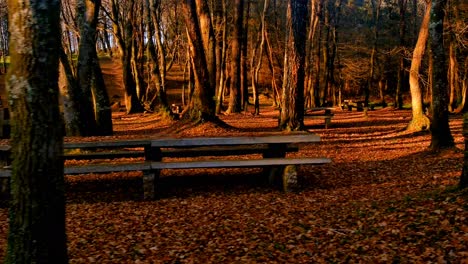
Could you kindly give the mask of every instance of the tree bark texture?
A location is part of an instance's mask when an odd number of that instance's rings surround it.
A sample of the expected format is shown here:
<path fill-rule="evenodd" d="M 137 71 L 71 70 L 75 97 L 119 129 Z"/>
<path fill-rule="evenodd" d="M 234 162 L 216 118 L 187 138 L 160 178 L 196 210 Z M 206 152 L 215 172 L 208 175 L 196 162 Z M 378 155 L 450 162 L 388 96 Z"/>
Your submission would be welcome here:
<path fill-rule="evenodd" d="M 423 106 L 423 101 L 422 92 L 421 88 L 419 84 L 419 71 L 426 47 L 428 37 L 429 33 L 429 25 L 431 5 L 431 0 L 427 1 L 426 9 L 423 20 L 421 26 L 418 38 L 413 54 L 411 65 L 409 78 L 411 95 L 412 103 L 412 119 L 409 124 L 407 129 L 416 131 L 427 130 L 430 126 L 430 122 L 428 118 L 424 115 Z"/>
<path fill-rule="evenodd" d="M 307 8 L 307 0 L 288 0 L 287 19 L 288 31 L 284 65 L 284 72 L 281 109 L 279 127 L 283 130 L 294 131 L 304 129 L 304 77 L 305 75 L 304 68 L 306 52 L 305 53 L 306 30 Z"/>
<path fill-rule="evenodd" d="M 183 116 L 194 121 L 211 121 L 216 118 L 215 113 L 214 89 L 210 85 L 210 77 L 207 64 L 200 27 L 197 16 L 195 0 L 186 0 L 183 4 L 184 16 L 186 23 L 188 39 L 189 39 L 191 65 L 194 75 L 194 91 L 188 107 L 184 111 Z"/>
<path fill-rule="evenodd" d="M 394 107 L 397 109 L 403 109 L 403 100 L 402 96 L 403 88 L 407 79 L 407 75 L 405 72 L 405 63 L 404 50 L 406 42 L 405 40 L 406 32 L 406 18 L 407 0 L 398 0 L 399 12 L 400 16 L 399 21 L 399 55 L 398 53 L 399 59 L 398 66 L 397 87 L 395 93 L 395 103 Z"/>
<path fill-rule="evenodd" d="M 77 15 L 80 32 L 80 39 L 78 60 L 77 73 L 78 81 L 80 88 L 79 104 L 82 136 L 99 135 L 112 135 L 112 116 L 109 99 L 102 74 L 96 49 L 96 28 L 101 0 L 77 0 Z"/>
<path fill-rule="evenodd" d="M 60 0 L 8 0 L 11 39 L 10 44 L 11 65 L 6 80 L 11 112 L 12 134 L 12 163 L 11 194 L 8 242 L 6 263 L 68 263 L 65 229 L 65 209 L 63 165 L 63 135 L 62 118 L 59 111 L 58 72 L 59 51 L 61 45 L 60 24 Z"/>
<path fill-rule="evenodd" d="M 234 8 L 233 35 L 231 43 L 231 73 L 229 106 L 228 107 L 227 113 L 237 113 L 241 112 L 242 108 L 241 87 L 241 60 L 242 38 L 243 18 L 244 0 L 234 0 Z"/>
<path fill-rule="evenodd" d="M 435 150 L 454 146 L 454 140 L 449 127 L 448 108 L 448 99 L 447 60 L 445 54 L 445 48 L 443 38 L 444 28 L 443 24 L 445 13 L 446 0 L 433 0 L 429 30 L 430 40 L 430 44 L 433 67 L 432 76 L 432 94 L 431 109 L 432 113 L 431 132 L 431 148 Z"/>
<path fill-rule="evenodd" d="M 132 57 L 133 27 L 132 23 L 134 14 L 133 6 L 134 8 L 134 2 L 123 4 L 116 0 L 112 0 L 111 6 L 112 8 L 112 17 L 114 34 L 118 44 L 121 55 L 123 74 L 123 81 L 125 89 L 125 105 L 127 114 L 142 112 L 144 109 L 137 95 L 136 86 L 136 82 L 132 72 L 131 61 Z M 126 8 L 127 13 L 123 14 L 121 10 Z M 121 16 L 125 15 L 125 17 Z"/>
<path fill-rule="evenodd" d="M 199 19 L 201 35 L 202 37 L 203 43 L 209 75 L 210 87 L 216 90 L 216 43 L 210 10 L 208 4 L 206 0 L 196 0 L 197 14 Z"/>

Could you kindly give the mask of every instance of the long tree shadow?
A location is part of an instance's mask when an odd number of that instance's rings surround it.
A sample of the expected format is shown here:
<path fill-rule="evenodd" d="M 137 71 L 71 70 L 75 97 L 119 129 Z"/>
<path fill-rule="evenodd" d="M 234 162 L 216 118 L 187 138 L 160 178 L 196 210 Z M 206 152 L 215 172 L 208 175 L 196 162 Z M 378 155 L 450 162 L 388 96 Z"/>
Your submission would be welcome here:
<path fill-rule="evenodd" d="M 456 182 L 461 171 L 463 159 L 462 151 L 457 149 L 445 150 L 445 154 L 438 153 L 428 150 L 404 156 L 394 159 L 374 161 L 352 162 L 344 162 L 328 164 L 321 167 L 318 174 L 316 170 L 308 171 L 305 167 L 303 172 L 306 183 L 305 185 L 306 189 L 328 189 L 351 188 L 354 186 L 372 186 L 381 185 L 385 186 L 398 185 L 406 185 L 409 189 L 411 186 L 426 185 L 435 188 L 446 183 L 448 181 Z M 455 177 L 449 175 L 455 175 Z"/>

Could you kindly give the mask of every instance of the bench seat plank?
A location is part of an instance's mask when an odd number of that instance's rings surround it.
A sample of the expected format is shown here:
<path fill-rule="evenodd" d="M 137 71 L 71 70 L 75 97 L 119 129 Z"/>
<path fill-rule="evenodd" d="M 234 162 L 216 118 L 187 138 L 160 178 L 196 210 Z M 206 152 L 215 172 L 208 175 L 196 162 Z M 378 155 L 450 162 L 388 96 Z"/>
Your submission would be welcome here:
<path fill-rule="evenodd" d="M 64 169 L 64 175 L 78 174 L 101 173 L 119 172 L 130 171 L 146 171 L 151 169 L 151 162 L 137 162 L 135 163 L 129 163 L 107 164 L 93 164 L 81 166 L 66 166 Z"/>
<path fill-rule="evenodd" d="M 135 158 L 144 157 L 145 155 L 144 151 L 117 151 L 113 152 L 103 152 L 83 153 L 65 154 L 64 156 L 66 160 L 82 160 L 103 159 L 107 159 L 128 158 Z"/>
<path fill-rule="evenodd" d="M 189 147 L 212 146 L 240 145 L 263 144 L 279 144 L 302 143 L 309 143 L 320 142 L 320 136 L 313 134 L 309 134 L 304 134 L 288 135 L 286 138 L 284 135 L 272 136 L 261 136 L 239 137 L 221 137 L 207 138 L 203 137 L 185 138 L 165 138 L 155 139 L 151 140 L 151 147 Z"/>
<path fill-rule="evenodd" d="M 146 147 L 151 145 L 151 140 L 149 139 L 147 140 L 123 140 L 107 141 L 85 142 L 70 142 L 64 143 L 64 149 L 86 149 L 107 148 L 122 148 L 126 147 L 129 148 Z"/>
<path fill-rule="evenodd" d="M 205 168 L 228 168 L 253 167 L 274 166 L 297 165 L 311 165 L 326 164 L 331 162 L 331 160 L 327 158 L 263 158 L 265 159 L 242 160 L 224 160 L 202 161 L 187 161 L 183 162 L 179 161 L 169 162 L 151 162 L 151 169 L 182 169 Z"/>

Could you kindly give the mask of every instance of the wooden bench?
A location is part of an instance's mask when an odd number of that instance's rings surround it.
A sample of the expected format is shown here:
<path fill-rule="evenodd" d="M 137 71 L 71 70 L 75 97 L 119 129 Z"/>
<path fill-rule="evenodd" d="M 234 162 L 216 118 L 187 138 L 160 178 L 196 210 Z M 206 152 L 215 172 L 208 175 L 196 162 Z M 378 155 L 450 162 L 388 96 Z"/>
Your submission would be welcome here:
<path fill-rule="evenodd" d="M 292 189 L 297 182 L 296 165 L 313 165 L 329 163 L 329 158 L 286 158 L 286 154 L 290 152 L 296 152 L 300 149 L 295 143 L 318 143 L 320 139 L 317 135 L 309 134 L 291 135 L 279 135 L 248 137 L 183 138 L 169 138 L 146 140 L 131 140 L 111 141 L 68 143 L 64 144 L 65 150 L 78 149 L 86 152 L 65 154 L 65 159 L 87 159 L 91 160 L 127 157 L 144 157 L 144 159 L 130 163 L 126 162 L 121 163 L 109 162 L 104 161 L 98 164 L 87 164 L 82 166 L 66 165 L 64 169 L 64 175 L 74 175 L 94 173 L 105 173 L 131 171 L 143 171 L 143 193 L 144 199 L 154 199 L 158 192 L 158 180 L 162 169 L 226 168 L 261 167 L 268 167 L 268 176 L 271 183 L 279 182 L 285 190 Z M 262 154 L 261 158 L 253 159 L 241 159 L 237 158 L 221 159 L 222 156 L 228 156 L 251 155 L 252 154 Z M 200 160 L 166 160 L 166 158 L 181 158 L 183 157 L 204 157 Z M 7 168 L 0 171 L 0 177 L 7 178 L 11 177 L 11 171 Z M 97 150 L 101 151 L 103 148 L 105 152 L 92 152 Z M 283 173 L 288 166 L 288 173 Z"/>
<path fill-rule="evenodd" d="M 378 107 L 378 104 L 369 103 L 367 108 L 365 107 L 365 103 L 366 102 L 362 101 L 344 100 L 342 104 L 341 105 L 342 110 L 345 110 L 352 111 L 354 107 L 356 110 L 360 112 L 366 110 L 366 109 L 370 110 L 374 110 L 377 105 Z"/>
<path fill-rule="evenodd" d="M 324 125 L 327 130 L 331 124 L 331 120 L 334 116 L 333 112 L 332 114 L 333 108 L 329 107 L 317 107 L 315 108 L 308 108 L 305 110 L 304 117 L 307 118 L 313 118 L 324 119 Z"/>

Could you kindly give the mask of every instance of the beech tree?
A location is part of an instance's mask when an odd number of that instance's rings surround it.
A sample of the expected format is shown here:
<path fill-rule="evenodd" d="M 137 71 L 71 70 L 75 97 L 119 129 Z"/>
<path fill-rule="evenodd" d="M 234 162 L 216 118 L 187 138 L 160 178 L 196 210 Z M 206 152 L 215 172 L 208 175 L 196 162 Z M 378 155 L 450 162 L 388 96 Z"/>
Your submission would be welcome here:
<path fill-rule="evenodd" d="M 182 6 L 187 29 L 187 35 L 190 48 L 190 61 L 194 76 L 194 90 L 188 106 L 184 110 L 182 114 L 184 118 L 192 120 L 196 122 L 213 121 L 217 119 L 215 113 L 214 89 L 211 85 L 205 49 L 204 48 L 200 25 L 197 14 L 197 8 L 196 0 L 185 0 Z"/>
<path fill-rule="evenodd" d="M 68 262 L 65 229 L 65 208 L 64 185 L 63 138 L 62 118 L 59 109 L 58 74 L 59 52 L 61 46 L 60 25 L 60 0 L 8 0 L 9 14 L 10 48 L 11 64 L 5 81 L 9 95 L 11 115 L 12 136 L 11 140 L 13 160 L 12 164 L 11 193 L 8 242 L 6 263 L 64 263 Z"/>
<path fill-rule="evenodd" d="M 99 10 L 101 6 L 101 0 L 78 0 L 74 1 L 65 1 L 62 10 L 62 17 L 65 25 L 71 31 L 67 33 L 68 41 L 65 41 L 63 48 L 59 50 L 61 63 L 63 67 L 62 72 L 65 86 L 60 87 L 64 106 L 63 108 L 67 135 L 74 136 L 111 135 L 113 132 L 110 102 L 102 74 L 96 47 L 96 41 L 97 35 L 96 30 L 98 19 Z M 70 36 L 74 30 L 79 40 L 75 48 L 65 46 L 71 45 Z M 77 50 L 78 54 L 77 62 L 75 66 L 72 56 L 73 50 Z M 73 5 L 75 8 L 75 12 L 71 11 Z"/>
<path fill-rule="evenodd" d="M 136 59 L 131 55 L 134 47 L 134 35 L 136 27 L 133 23 L 136 16 L 136 8 L 137 2 L 128 0 L 124 1 L 111 0 L 110 7 L 111 8 L 110 17 L 113 23 L 114 37 L 116 38 L 121 58 L 123 73 L 123 81 L 125 88 L 125 105 L 127 114 L 142 112 L 144 109 L 142 104 L 138 97 L 137 88 L 137 81 L 132 70 L 132 59 Z"/>
<path fill-rule="evenodd" d="M 230 90 L 229 105 L 226 113 L 237 113 L 241 112 L 242 108 L 241 75 L 241 61 L 242 39 L 243 22 L 244 4 L 244 0 L 235 0 L 234 3 L 234 19 L 233 24 L 234 24 L 232 33 L 233 37 L 231 43 L 231 70 L 230 75 L 231 79 L 230 86 Z"/>
<path fill-rule="evenodd" d="M 419 83 L 419 72 L 423 58 L 424 53 L 426 49 L 427 42 L 429 33 L 429 25 L 432 0 L 426 0 L 426 9 L 424 15 L 423 21 L 422 21 L 418 38 L 413 54 L 411 63 L 411 67 L 409 75 L 410 89 L 411 93 L 412 105 L 412 119 L 409 124 L 407 128 L 409 130 L 420 131 L 429 129 L 430 125 L 430 121 L 424 113 L 423 106 L 423 97 L 422 90 Z"/>
<path fill-rule="evenodd" d="M 454 140 L 450 130 L 448 114 L 448 104 L 449 100 L 448 95 L 448 90 L 447 69 L 444 40 L 443 38 L 444 28 L 444 23 L 446 0 L 433 0 L 429 29 L 430 41 L 430 46 L 431 50 L 430 55 L 433 58 L 430 60 L 433 65 L 432 78 L 432 93 L 431 110 L 432 114 L 431 131 L 431 148 L 437 150 L 443 148 L 454 147 Z"/>
<path fill-rule="evenodd" d="M 82 135 L 112 135 L 112 120 L 110 103 L 102 74 L 96 49 L 96 37 L 97 39 L 96 29 L 99 11 L 101 4 L 101 0 L 77 0 L 77 13 L 78 23 L 80 30 L 80 38 L 77 71 L 78 82 L 80 87 L 79 102 L 81 108 L 80 115 L 81 127 Z"/>
<path fill-rule="evenodd" d="M 288 0 L 287 19 L 288 30 L 284 60 L 282 100 L 279 127 L 284 130 L 291 130 L 289 131 L 302 130 L 304 127 L 304 76 L 305 50 L 306 30 L 307 8 L 307 0 Z"/>

